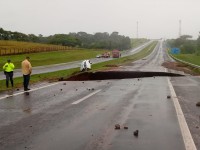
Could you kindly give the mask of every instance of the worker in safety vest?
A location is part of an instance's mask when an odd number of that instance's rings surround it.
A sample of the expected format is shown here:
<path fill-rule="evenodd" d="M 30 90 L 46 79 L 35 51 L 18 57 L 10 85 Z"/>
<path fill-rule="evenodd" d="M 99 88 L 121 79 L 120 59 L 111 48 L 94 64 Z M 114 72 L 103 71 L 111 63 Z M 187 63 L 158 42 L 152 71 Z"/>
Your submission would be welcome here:
<path fill-rule="evenodd" d="M 15 67 L 13 63 L 12 64 L 10 58 L 9 60 L 8 58 L 7 63 L 5 63 L 5 65 L 3 67 L 4 73 L 6 77 L 6 86 L 8 89 L 9 85 L 9 79 L 13 88 L 14 85 L 13 80 L 13 72 Z"/>

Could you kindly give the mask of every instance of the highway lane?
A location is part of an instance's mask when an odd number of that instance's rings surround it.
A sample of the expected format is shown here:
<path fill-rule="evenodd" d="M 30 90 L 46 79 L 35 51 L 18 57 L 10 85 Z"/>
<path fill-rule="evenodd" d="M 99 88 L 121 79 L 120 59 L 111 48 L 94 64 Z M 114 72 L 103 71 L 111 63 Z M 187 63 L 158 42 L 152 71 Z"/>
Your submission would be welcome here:
<path fill-rule="evenodd" d="M 176 149 L 177 150 L 184 150 L 186 145 L 194 149 L 190 139 L 185 143 L 182 137 L 183 135 L 181 131 L 174 106 L 173 99 L 167 99 L 167 96 L 173 94 L 170 85 L 170 81 L 168 77 L 114 80 L 84 81 L 67 81 L 52 83 L 48 85 L 35 85 L 29 93 L 29 95 L 20 91 L 12 96 L 7 98 L 1 95 L 0 100 L 0 149 L 6 149 L 19 150 L 23 149 L 42 150 L 52 150 L 57 149 L 62 150 L 103 150 L 119 150 L 124 149 L 153 150 L 157 149 L 168 150 Z M 152 54 L 144 59 L 128 65 L 120 67 L 120 70 L 146 70 L 166 71 L 160 65 L 163 60 L 163 56 L 162 41 L 157 46 Z M 121 124 L 122 130 L 115 130 L 115 124 Z M 139 129 L 139 136 L 135 137 L 132 132 Z M 124 126 L 128 126 L 127 130 L 123 129 Z"/>
<path fill-rule="evenodd" d="M 186 120 L 190 131 L 192 135 L 194 141 L 197 148 L 198 149 L 200 149 L 200 110 L 197 106 L 196 108 L 196 103 L 200 101 L 200 77 L 198 76 L 193 76 L 183 73 L 185 72 L 176 71 L 168 69 L 168 72 L 179 73 L 185 74 L 187 76 L 176 78 L 177 77 L 170 78 L 170 79 L 175 91 L 180 104 Z M 163 46 L 164 50 L 164 60 L 174 62 L 174 60 L 167 55 L 166 52 L 166 46 L 164 42 Z"/>
<path fill-rule="evenodd" d="M 33 73 L 32 71 L 33 76 L 35 74 L 47 73 L 50 72 L 54 72 L 56 71 L 70 69 L 80 67 L 80 65 L 83 60 L 79 60 L 81 61 L 77 61 L 66 63 L 57 64 L 53 65 L 41 66 L 37 67 L 33 67 Z M 151 43 L 153 42 L 151 41 L 148 42 L 136 48 L 129 50 L 123 52 L 121 56 L 122 57 L 129 56 L 127 55 L 132 55 L 140 51 Z M 94 58 L 90 59 L 93 64 L 99 63 L 101 62 L 108 61 L 113 59 L 115 58 Z M 21 69 L 15 69 L 14 73 L 14 77 L 20 77 L 22 76 Z M 5 79 L 5 74 L 4 76 L 3 72 L 0 72 L 0 80 Z M 34 65 L 33 63 L 32 65 Z"/>

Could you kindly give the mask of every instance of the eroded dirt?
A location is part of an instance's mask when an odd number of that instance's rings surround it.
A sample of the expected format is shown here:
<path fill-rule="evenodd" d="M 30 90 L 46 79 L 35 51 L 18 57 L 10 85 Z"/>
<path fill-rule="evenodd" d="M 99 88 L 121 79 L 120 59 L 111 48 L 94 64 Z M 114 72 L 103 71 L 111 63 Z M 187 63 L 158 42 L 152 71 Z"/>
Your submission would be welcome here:
<path fill-rule="evenodd" d="M 184 64 L 177 62 L 165 62 L 161 65 L 169 69 L 180 71 L 182 71 L 187 74 L 194 75 L 200 75 L 200 73 L 195 72 L 188 66 Z"/>

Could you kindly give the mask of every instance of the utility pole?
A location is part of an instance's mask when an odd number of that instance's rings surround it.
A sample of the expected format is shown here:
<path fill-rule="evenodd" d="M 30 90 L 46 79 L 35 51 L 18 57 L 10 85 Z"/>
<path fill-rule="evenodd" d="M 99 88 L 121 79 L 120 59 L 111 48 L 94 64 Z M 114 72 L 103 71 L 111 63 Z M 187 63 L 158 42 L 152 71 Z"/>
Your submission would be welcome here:
<path fill-rule="evenodd" d="M 180 19 L 179 21 L 179 37 L 181 37 L 181 23 L 182 23 Z"/>
<path fill-rule="evenodd" d="M 137 40 L 139 38 L 138 35 L 138 20 L 137 23 Z"/>

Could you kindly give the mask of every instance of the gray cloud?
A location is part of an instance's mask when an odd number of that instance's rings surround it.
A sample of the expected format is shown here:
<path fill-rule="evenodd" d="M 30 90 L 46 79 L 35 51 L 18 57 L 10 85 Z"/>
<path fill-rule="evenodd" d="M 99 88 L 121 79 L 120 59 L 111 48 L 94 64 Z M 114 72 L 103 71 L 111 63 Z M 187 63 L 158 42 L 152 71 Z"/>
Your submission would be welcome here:
<path fill-rule="evenodd" d="M 89 33 L 102 32 L 110 32 L 117 31 L 121 34 L 136 38 L 136 22 L 139 21 L 139 37 L 156 38 L 164 37 L 169 38 L 175 38 L 178 36 L 179 26 L 179 20 L 182 19 L 182 34 L 190 34 L 196 39 L 200 30 L 200 20 L 198 19 L 200 12 L 199 8 L 200 4 L 200 0 L 0 0 L 0 26 L 7 30 L 18 31 L 26 33 L 49 35 L 59 33 L 64 33 L 84 31 Z"/>

